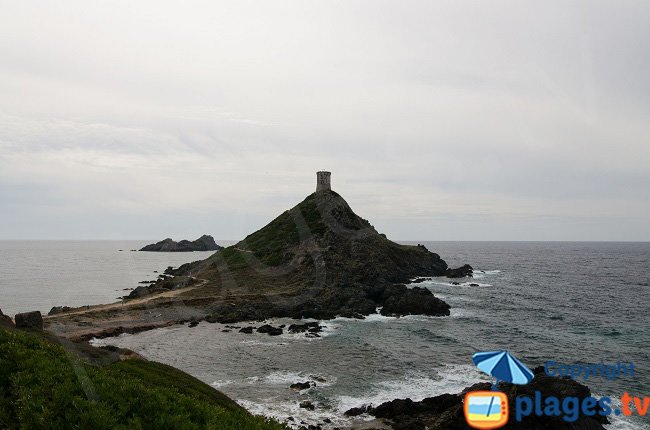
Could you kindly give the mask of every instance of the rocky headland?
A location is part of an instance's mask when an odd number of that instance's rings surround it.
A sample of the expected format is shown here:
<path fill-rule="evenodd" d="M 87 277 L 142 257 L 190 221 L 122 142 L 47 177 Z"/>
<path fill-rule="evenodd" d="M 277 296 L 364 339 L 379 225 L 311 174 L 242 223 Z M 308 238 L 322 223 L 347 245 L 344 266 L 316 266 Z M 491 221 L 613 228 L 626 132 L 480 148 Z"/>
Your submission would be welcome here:
<path fill-rule="evenodd" d="M 154 244 L 147 245 L 138 251 L 168 252 L 182 252 L 205 251 L 216 251 L 224 248 L 217 244 L 212 236 L 208 235 L 204 235 L 194 241 L 182 240 L 177 242 L 170 238 L 167 238 Z"/>
<path fill-rule="evenodd" d="M 280 317 L 330 319 L 339 316 L 360 318 L 378 312 L 388 316 L 419 314 L 434 316 L 449 316 L 450 306 L 432 294 L 428 289 L 406 286 L 413 278 L 437 276 L 471 276 L 471 267 L 467 265 L 457 269 L 450 269 L 445 261 L 422 245 L 403 245 L 391 241 L 381 234 L 366 220 L 358 216 L 338 193 L 326 188 L 311 194 L 299 204 L 283 213 L 267 225 L 236 244 L 223 249 L 206 259 L 166 270 L 157 280 L 138 287 L 118 303 L 70 309 L 61 306 L 45 318 L 45 326 L 58 334 L 76 339 L 111 336 L 126 332 L 134 332 L 191 321 L 201 321 L 231 323 Z"/>

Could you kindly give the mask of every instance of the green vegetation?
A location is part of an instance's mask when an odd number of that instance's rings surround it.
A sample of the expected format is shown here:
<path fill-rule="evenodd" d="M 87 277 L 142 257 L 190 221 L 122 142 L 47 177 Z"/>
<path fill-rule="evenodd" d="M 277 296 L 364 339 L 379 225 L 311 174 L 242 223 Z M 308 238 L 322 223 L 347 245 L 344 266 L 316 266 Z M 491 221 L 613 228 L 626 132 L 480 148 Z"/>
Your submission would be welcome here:
<path fill-rule="evenodd" d="M 289 211 L 283 213 L 263 228 L 245 238 L 240 245 L 253 252 L 256 258 L 266 265 L 276 266 L 287 262 L 294 256 L 288 249 L 311 235 L 321 235 L 328 229 L 322 221 L 321 215 L 316 204 L 316 195 L 312 194 L 297 206 Z M 237 250 L 230 253 L 223 253 L 230 268 L 236 267 L 245 257 L 241 255 L 236 255 Z"/>
<path fill-rule="evenodd" d="M 246 267 L 248 264 L 243 254 L 243 252 L 236 249 L 234 245 L 226 248 L 219 252 L 219 255 L 215 258 L 223 258 L 226 262 L 231 270 Z"/>
<path fill-rule="evenodd" d="M 0 328 L 0 428 L 7 429 L 237 429 L 286 429 L 283 425 L 258 417 L 252 416 L 226 396 L 181 371 L 158 363 L 135 360 L 119 362 L 100 367 L 89 365 L 76 356 L 34 334 Z"/>

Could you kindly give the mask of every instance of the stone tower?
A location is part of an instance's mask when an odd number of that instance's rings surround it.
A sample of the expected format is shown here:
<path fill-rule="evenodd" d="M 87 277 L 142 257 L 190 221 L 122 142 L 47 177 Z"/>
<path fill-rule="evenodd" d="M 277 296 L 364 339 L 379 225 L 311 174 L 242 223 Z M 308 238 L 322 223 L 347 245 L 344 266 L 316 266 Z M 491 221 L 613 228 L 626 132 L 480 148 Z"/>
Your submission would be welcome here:
<path fill-rule="evenodd" d="M 316 191 L 329 190 L 331 190 L 331 184 L 330 182 L 331 172 L 325 171 L 318 171 L 317 174 L 317 186 Z"/>

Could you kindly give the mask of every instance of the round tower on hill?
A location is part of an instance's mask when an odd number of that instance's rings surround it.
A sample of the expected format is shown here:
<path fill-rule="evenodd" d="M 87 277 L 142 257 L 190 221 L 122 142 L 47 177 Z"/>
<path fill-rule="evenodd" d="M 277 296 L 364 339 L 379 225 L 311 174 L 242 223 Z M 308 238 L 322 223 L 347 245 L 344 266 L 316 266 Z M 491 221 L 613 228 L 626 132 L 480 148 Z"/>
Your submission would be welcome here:
<path fill-rule="evenodd" d="M 331 190 L 331 185 L 330 180 L 331 176 L 331 172 L 325 171 L 318 171 L 317 174 L 317 186 L 316 191 L 329 190 Z"/>

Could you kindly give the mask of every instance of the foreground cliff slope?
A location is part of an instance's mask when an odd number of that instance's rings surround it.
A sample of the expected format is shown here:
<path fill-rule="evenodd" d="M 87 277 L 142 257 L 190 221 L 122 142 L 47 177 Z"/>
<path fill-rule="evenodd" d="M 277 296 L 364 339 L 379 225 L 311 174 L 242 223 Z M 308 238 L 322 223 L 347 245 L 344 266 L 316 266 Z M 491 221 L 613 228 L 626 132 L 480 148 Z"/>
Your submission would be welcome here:
<path fill-rule="evenodd" d="M 0 326 L 0 428 L 5 429 L 180 429 L 212 429 L 217 430 L 238 429 L 280 430 L 286 427 L 268 419 L 253 416 L 223 394 L 193 377 L 169 366 L 139 359 L 120 361 L 110 360 L 111 351 L 87 347 L 94 359 L 92 363 L 66 350 L 46 333 L 38 332 L 29 333 Z M 107 360 L 111 363 L 98 363 Z"/>

